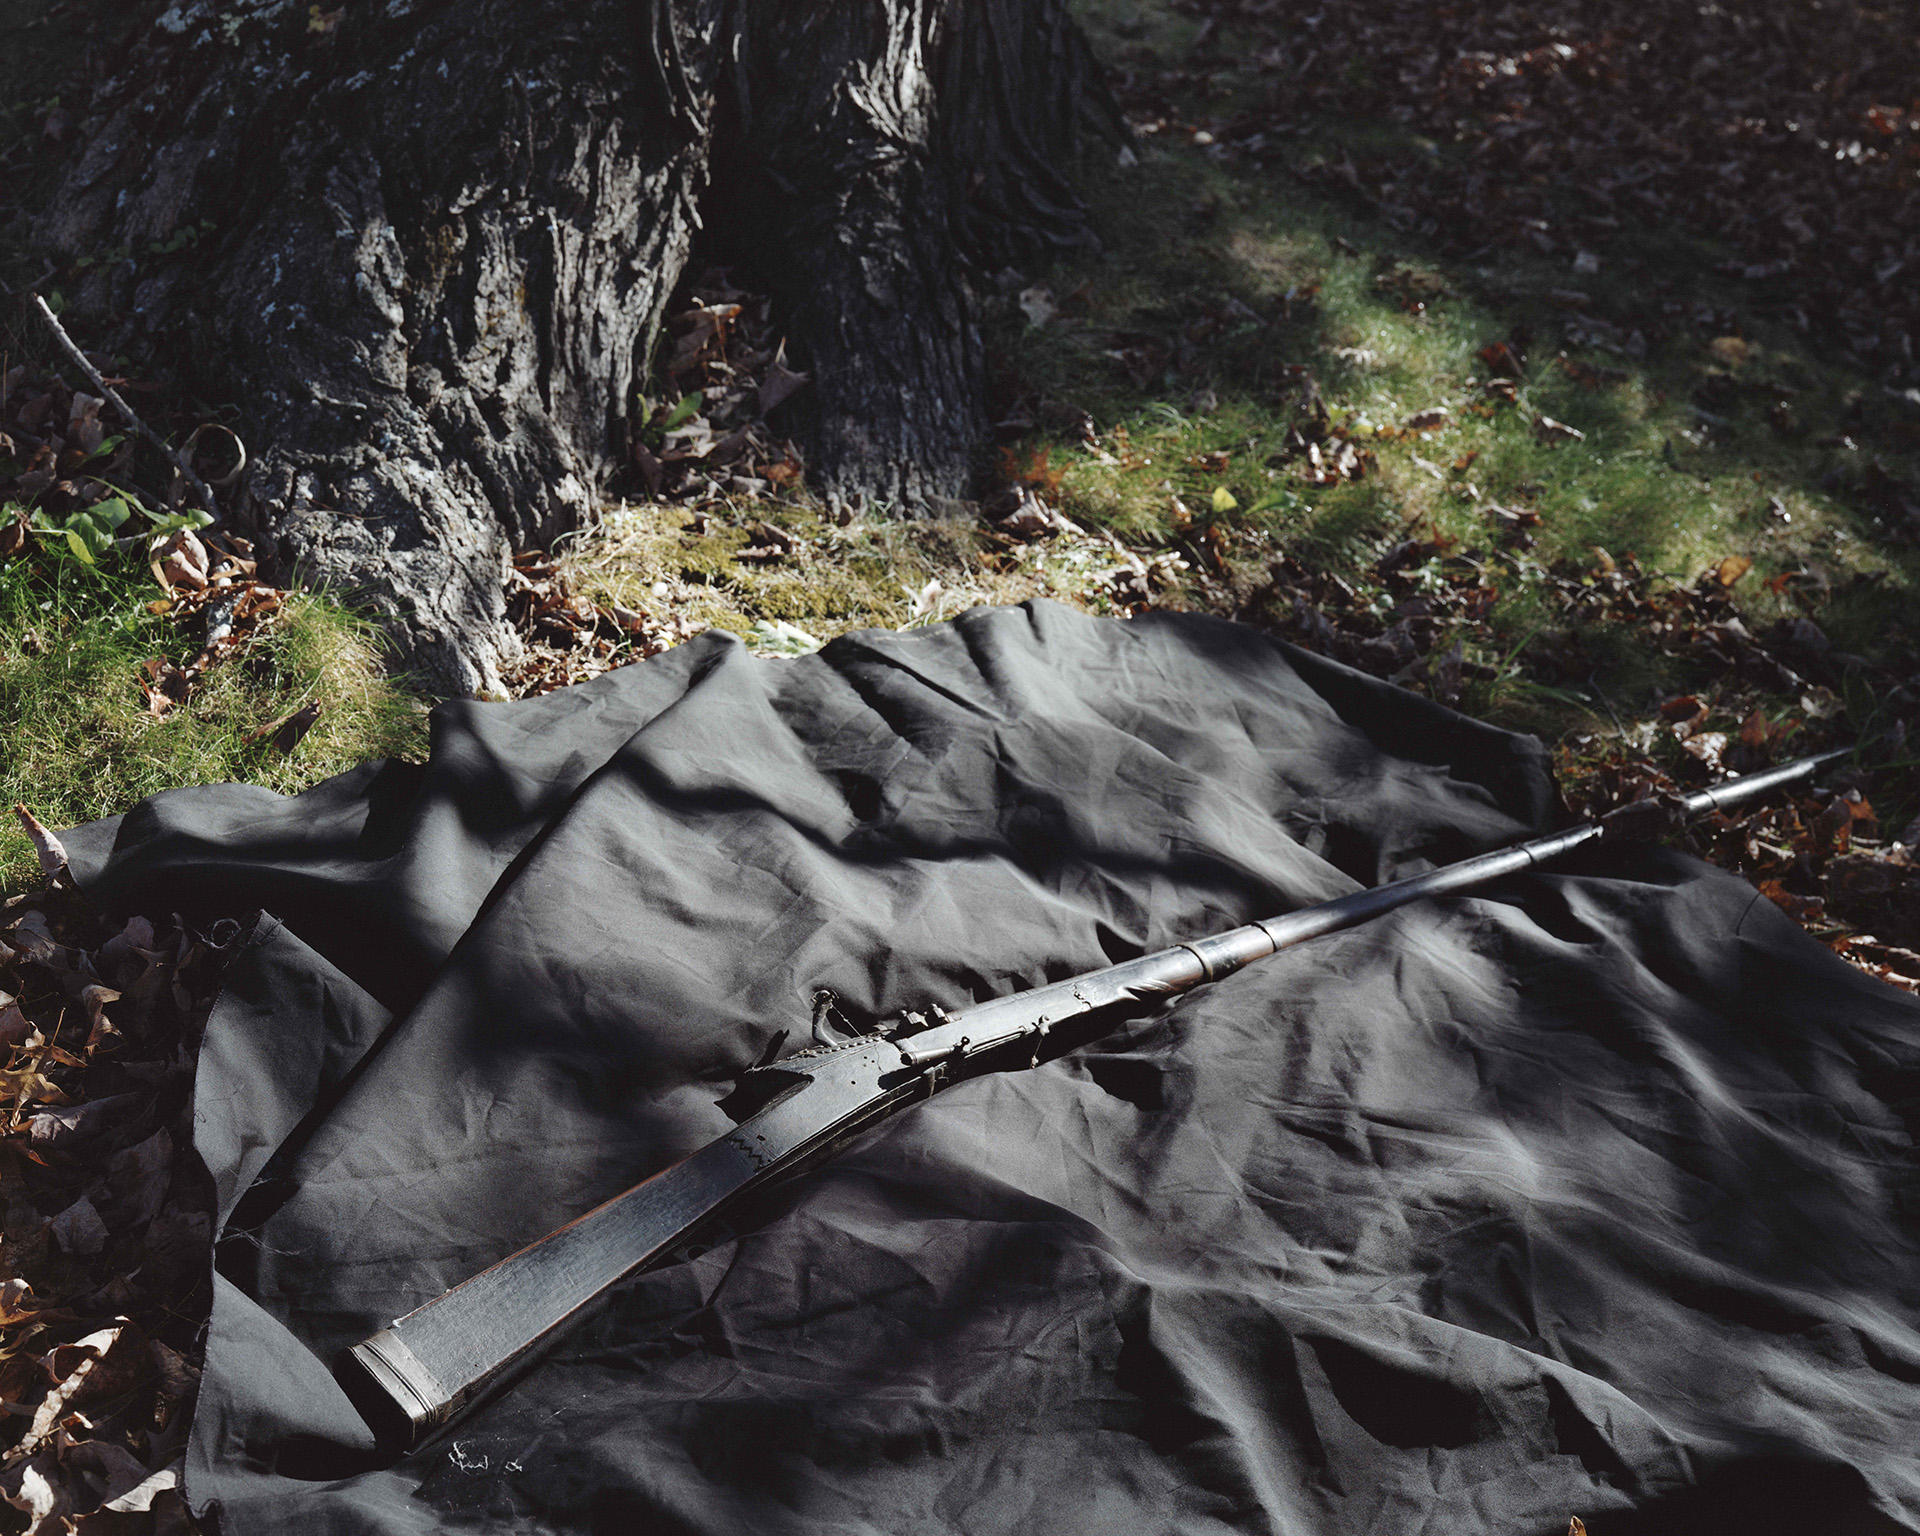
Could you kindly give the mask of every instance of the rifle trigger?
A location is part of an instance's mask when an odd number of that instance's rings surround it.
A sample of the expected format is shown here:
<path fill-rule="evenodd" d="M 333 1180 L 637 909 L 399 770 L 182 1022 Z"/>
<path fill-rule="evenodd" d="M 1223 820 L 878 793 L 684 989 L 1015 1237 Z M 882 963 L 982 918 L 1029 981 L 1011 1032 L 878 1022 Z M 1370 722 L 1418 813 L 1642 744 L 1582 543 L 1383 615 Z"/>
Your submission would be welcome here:
<path fill-rule="evenodd" d="M 838 998 L 831 989 L 821 988 L 814 993 L 812 999 L 812 1036 L 817 1045 L 836 1048 L 852 1043 L 861 1037 L 859 1030 L 848 1022 L 838 1008 Z"/>

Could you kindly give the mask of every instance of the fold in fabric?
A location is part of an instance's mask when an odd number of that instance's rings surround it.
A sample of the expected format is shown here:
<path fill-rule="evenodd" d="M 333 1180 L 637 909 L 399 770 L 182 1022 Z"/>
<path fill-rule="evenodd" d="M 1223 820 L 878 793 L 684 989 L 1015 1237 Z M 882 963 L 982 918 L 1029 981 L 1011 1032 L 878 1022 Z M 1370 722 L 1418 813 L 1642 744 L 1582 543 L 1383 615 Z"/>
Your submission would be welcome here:
<path fill-rule="evenodd" d="M 1546 831 L 1557 808 L 1544 750 L 1245 629 L 1182 615 L 1107 622 L 1038 603 L 901 634 L 854 634 L 799 662 L 760 660 L 716 636 L 539 701 L 438 710 L 428 763 L 374 765 L 289 800 L 233 785 L 175 792 L 67 838 L 85 884 L 111 902 L 207 913 L 266 907 L 206 1031 L 194 1131 L 219 1193 L 216 1299 L 185 1484 L 192 1506 L 237 1532 L 1172 1532 L 1560 1532 L 1579 1513 L 1599 1536 L 1650 1531 L 1920 1531 L 1920 1158 L 1920 1005 L 1845 966 L 1740 881 L 1661 849 L 1603 847 L 1564 867 L 1416 906 L 1272 958 L 1037 1068 L 959 1083 L 757 1203 L 722 1247 L 633 1281 L 453 1435 L 385 1464 L 328 1373 L 338 1349 L 727 1129 L 717 1104 L 748 1065 L 804 1047 L 819 989 L 854 1023 L 999 995 Z"/>

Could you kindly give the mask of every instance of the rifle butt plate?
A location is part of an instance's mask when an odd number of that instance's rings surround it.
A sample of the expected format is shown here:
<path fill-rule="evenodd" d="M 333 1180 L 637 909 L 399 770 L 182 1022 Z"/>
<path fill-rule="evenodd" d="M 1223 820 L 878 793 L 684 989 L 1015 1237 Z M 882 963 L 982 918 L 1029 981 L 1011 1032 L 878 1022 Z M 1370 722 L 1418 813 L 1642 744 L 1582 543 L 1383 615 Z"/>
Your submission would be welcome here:
<path fill-rule="evenodd" d="M 382 1448 L 409 1450 L 449 1417 L 455 1405 L 454 1396 L 392 1330 L 387 1328 L 348 1349 L 339 1359 L 336 1376 L 352 1402 L 369 1424 Z"/>

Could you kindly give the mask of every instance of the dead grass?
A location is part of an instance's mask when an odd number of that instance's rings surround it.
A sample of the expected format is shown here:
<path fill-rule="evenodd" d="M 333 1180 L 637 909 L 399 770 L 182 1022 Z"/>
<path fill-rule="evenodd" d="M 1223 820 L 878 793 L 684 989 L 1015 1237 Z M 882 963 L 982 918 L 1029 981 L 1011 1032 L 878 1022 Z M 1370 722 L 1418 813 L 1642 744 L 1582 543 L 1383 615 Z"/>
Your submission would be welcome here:
<path fill-rule="evenodd" d="M 753 648 L 789 654 L 853 629 L 906 627 L 939 621 L 977 604 L 1005 604 L 1043 596 L 1101 613 L 1117 610 L 1113 581 L 1133 570 L 1138 560 L 1097 530 L 1067 530 L 1037 542 L 1005 539 L 979 520 L 906 523 L 859 519 L 841 527 L 809 496 L 778 502 L 709 503 L 697 509 L 657 503 L 623 505 L 608 512 L 601 527 L 569 543 L 562 564 L 574 584 L 588 597 L 639 611 L 671 613 L 687 634 L 715 627 L 738 634 Z M 769 522 L 791 538 L 785 549 L 755 530 Z"/>

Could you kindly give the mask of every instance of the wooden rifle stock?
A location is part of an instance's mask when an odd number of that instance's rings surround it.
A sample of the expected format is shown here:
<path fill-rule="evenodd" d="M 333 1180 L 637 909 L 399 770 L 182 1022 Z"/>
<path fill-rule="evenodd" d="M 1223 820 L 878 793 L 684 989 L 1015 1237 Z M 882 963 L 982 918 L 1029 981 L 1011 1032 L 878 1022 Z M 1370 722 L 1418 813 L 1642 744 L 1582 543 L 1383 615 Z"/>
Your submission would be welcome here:
<path fill-rule="evenodd" d="M 932 1022 L 911 1013 L 892 1031 L 809 1051 L 743 1074 L 741 1096 L 758 1106 L 725 1135 L 412 1311 L 346 1352 L 337 1366 L 340 1380 L 387 1450 L 405 1450 L 450 1421 L 617 1281 L 681 1254 L 731 1201 L 809 1159 L 830 1152 L 864 1127 L 952 1081 L 1023 1056 L 1031 1064 L 1049 1032 L 1072 1020 L 1183 992 L 1307 939 L 1348 928 L 1424 897 L 1449 894 L 1548 862 L 1602 835 L 1600 825 L 1582 825 L 1415 876 L 948 1014 L 934 1008 Z M 1850 755 L 1843 749 L 1730 780 L 1684 798 L 1677 813 L 1690 816 L 1745 803 Z"/>

